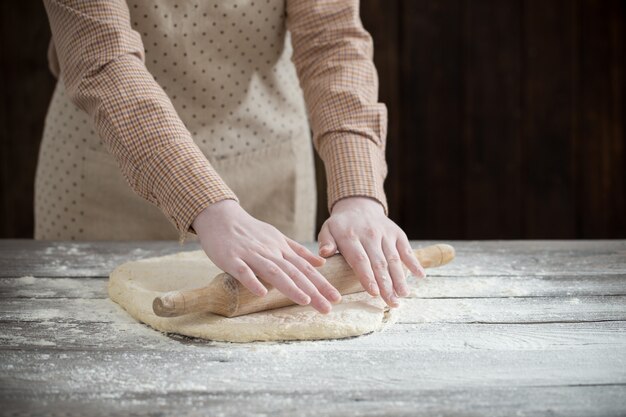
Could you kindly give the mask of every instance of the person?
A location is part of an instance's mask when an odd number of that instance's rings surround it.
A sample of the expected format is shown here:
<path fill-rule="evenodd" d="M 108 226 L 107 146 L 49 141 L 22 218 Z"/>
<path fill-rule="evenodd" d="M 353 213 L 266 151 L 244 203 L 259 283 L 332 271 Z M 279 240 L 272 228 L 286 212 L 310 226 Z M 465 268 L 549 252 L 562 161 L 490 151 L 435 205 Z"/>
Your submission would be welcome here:
<path fill-rule="evenodd" d="M 169 239 L 177 235 L 181 242 L 195 234 L 209 259 L 260 297 L 268 291 L 258 278 L 275 287 L 296 303 L 327 313 L 342 297 L 316 269 L 338 250 L 354 270 L 365 290 L 394 307 L 408 292 L 403 264 L 418 277 L 425 273 L 412 251 L 406 234 L 390 219 L 383 184 L 388 171 L 384 155 L 387 125 L 387 107 L 378 101 L 378 77 L 373 62 L 373 41 L 359 19 L 359 0 L 216 0 L 210 1 L 160 0 L 149 2 L 137 0 L 44 0 L 52 35 L 48 55 L 51 71 L 59 79 L 47 113 L 38 163 L 35 188 L 35 238 L 80 240 Z M 312 146 L 323 160 L 328 180 L 328 217 L 318 234 L 319 254 L 314 254 L 297 241 L 314 240 L 316 190 Z"/>

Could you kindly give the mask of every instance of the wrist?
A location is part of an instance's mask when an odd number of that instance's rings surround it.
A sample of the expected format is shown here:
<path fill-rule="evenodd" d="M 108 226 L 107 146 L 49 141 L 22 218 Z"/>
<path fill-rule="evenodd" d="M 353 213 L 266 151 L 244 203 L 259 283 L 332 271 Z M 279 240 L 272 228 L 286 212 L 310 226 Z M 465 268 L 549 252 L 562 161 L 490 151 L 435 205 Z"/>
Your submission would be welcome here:
<path fill-rule="evenodd" d="M 196 217 L 192 223 L 193 228 L 196 232 L 204 225 L 214 221 L 223 219 L 235 210 L 241 209 L 240 205 L 236 200 L 230 199 L 225 199 L 217 202 L 213 203 L 202 210 Z"/>
<path fill-rule="evenodd" d="M 380 211 L 383 215 L 385 212 L 384 206 L 376 199 L 372 197 L 364 196 L 352 196 L 350 197 L 346 197 L 339 200 L 333 205 L 331 213 L 332 214 L 340 211 L 354 209 L 367 209 L 376 211 Z"/>

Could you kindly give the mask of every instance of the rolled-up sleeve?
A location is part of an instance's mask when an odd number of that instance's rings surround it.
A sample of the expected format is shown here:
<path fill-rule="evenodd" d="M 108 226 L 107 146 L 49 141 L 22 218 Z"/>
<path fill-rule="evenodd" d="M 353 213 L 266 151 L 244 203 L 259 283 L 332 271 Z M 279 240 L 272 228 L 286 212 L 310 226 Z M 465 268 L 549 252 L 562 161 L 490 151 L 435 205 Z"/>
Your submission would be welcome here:
<path fill-rule="evenodd" d="M 194 142 L 168 97 L 146 68 L 144 50 L 140 35 L 131 28 L 128 6 L 124 0 L 43 0 L 50 24 L 61 79 L 72 102 L 91 116 L 99 136 L 110 153 L 115 157 L 126 180 L 137 194 L 159 207 L 178 230 L 182 241 L 188 232 L 193 232 L 191 225 L 198 213 L 211 204 L 224 199 L 239 200 L 214 169 Z"/>
<path fill-rule="evenodd" d="M 329 212 L 338 200 L 352 196 L 366 196 L 379 200 L 388 216 L 388 207 L 383 185 L 387 172 L 385 149 L 387 129 L 387 107 L 378 101 L 378 75 L 373 62 L 373 42 L 371 36 L 364 28 L 359 17 L 359 0 L 287 0 L 287 28 L 290 32 L 293 48 L 292 57 L 304 95 L 313 136 L 314 146 L 324 163 L 328 182 L 328 206 Z"/>

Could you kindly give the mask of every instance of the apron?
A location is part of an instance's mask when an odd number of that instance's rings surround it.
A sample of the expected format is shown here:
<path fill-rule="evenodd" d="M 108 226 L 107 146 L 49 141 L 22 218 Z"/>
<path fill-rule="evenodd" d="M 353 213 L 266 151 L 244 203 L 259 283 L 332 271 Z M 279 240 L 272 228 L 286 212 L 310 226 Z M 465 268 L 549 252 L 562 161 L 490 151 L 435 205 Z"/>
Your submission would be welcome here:
<path fill-rule="evenodd" d="M 167 74 L 168 63 L 152 57 L 186 51 L 185 56 L 173 60 L 178 68 L 188 62 L 187 76 L 199 87 L 192 89 L 183 88 L 185 80 L 160 76 L 156 79 L 169 95 L 175 108 L 199 147 L 215 169 L 239 198 L 241 206 L 255 218 L 273 225 L 290 238 L 300 241 L 314 241 L 317 199 L 313 146 L 302 92 L 291 60 L 291 43 L 282 23 L 284 7 L 283 1 L 253 2 L 239 1 L 240 9 L 252 15 L 260 6 L 265 16 L 273 17 L 265 19 L 267 42 L 253 45 L 255 51 L 261 50 L 263 59 L 246 63 L 251 70 L 245 89 L 223 88 L 231 77 L 223 71 L 242 69 L 243 61 L 205 60 L 198 66 L 190 54 L 197 40 L 159 20 L 168 15 L 183 22 L 189 12 L 173 1 L 162 0 L 156 2 L 128 2 L 133 28 L 141 33 L 146 47 L 146 65 L 152 74 Z M 178 232 L 157 207 L 135 194 L 124 178 L 116 161 L 101 142 L 89 116 L 71 103 L 65 93 L 62 81 L 58 81 L 46 116 L 35 181 L 35 239 L 62 240 L 178 240 Z M 221 53 L 242 52 L 245 33 L 227 31 L 234 26 L 219 12 L 211 24 L 211 13 L 233 5 L 228 1 L 205 2 L 197 13 L 207 16 L 206 26 L 222 25 L 226 40 L 230 35 L 234 40 L 215 44 Z M 149 41 L 164 30 L 182 46 L 175 50 Z M 201 85 L 210 90 L 200 97 L 197 91 Z M 159 5 L 161 13 L 152 13 L 154 3 Z M 202 50 L 202 56 L 211 55 L 211 50 Z"/>

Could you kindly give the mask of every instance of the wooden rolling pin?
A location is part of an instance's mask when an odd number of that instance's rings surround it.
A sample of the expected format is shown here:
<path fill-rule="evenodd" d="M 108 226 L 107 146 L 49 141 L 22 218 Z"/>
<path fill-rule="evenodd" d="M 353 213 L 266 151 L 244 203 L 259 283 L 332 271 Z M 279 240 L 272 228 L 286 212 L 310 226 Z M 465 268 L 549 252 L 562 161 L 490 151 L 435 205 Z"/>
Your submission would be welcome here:
<path fill-rule="evenodd" d="M 264 283 L 268 291 L 266 295 L 261 297 L 255 295 L 247 289 L 237 280 L 227 273 L 220 273 L 205 287 L 179 291 L 172 291 L 155 298 L 153 302 L 153 311 L 157 316 L 166 317 L 175 317 L 187 314 L 201 312 L 209 312 L 227 317 L 234 317 L 296 304 L 276 289 Z M 352 269 L 341 254 L 336 254 L 326 259 L 326 264 L 316 269 L 343 295 L 364 291 L 360 282 L 356 277 Z M 439 244 L 414 250 L 416 256 L 424 268 L 429 268 L 443 265 L 451 261 L 455 255 L 455 251 L 452 246 L 445 244 Z M 406 275 L 407 268 L 403 266 Z"/>

